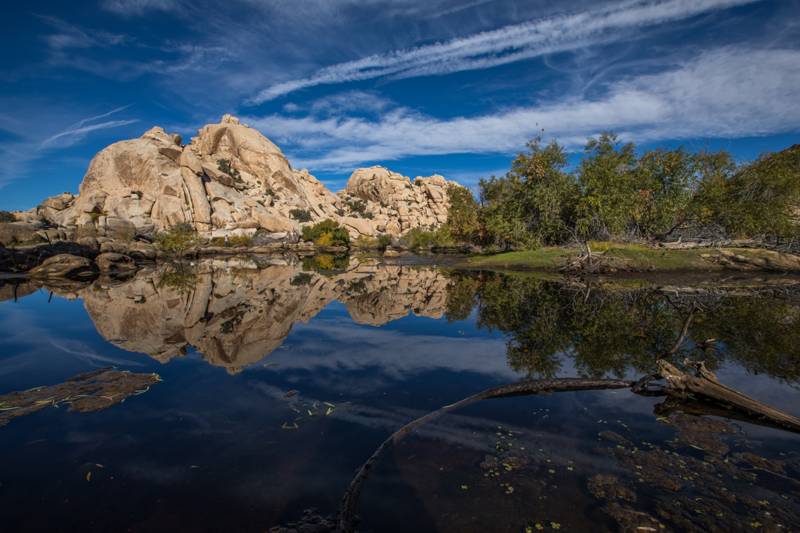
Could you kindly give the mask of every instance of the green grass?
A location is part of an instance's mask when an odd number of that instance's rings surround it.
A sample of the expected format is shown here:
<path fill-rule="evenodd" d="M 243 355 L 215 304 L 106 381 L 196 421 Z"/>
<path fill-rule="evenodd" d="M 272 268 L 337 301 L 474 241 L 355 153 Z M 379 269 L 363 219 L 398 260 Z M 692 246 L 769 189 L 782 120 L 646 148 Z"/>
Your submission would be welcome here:
<path fill-rule="evenodd" d="M 517 268 L 551 270 L 559 268 L 565 264 L 569 258 L 576 254 L 577 250 L 564 247 L 545 247 L 535 250 L 515 251 L 486 256 L 480 256 L 469 258 L 467 262 L 468 266 L 474 267 L 497 268 Z"/>
<path fill-rule="evenodd" d="M 657 272 L 701 271 L 719 270 L 723 267 L 712 258 L 720 253 L 715 249 L 704 248 L 698 249 L 672 250 L 638 244 L 605 242 L 590 242 L 592 252 L 602 255 L 609 265 L 622 271 Z M 532 270 L 558 270 L 581 252 L 575 247 L 544 247 L 535 250 L 517 251 L 485 256 L 470 257 L 463 266 L 469 268 Z M 768 252 L 756 249 L 730 249 L 739 255 L 759 257 Z"/>

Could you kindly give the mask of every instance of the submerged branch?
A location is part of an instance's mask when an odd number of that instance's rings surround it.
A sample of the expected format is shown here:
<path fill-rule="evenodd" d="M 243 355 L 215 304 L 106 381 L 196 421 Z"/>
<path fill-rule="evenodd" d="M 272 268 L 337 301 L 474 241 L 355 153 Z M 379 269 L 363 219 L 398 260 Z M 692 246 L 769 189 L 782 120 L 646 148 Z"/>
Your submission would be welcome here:
<path fill-rule="evenodd" d="M 481 400 L 514 396 L 528 395 L 551 392 L 615 389 L 627 388 L 631 386 L 631 382 L 623 380 L 600 379 L 560 378 L 518 382 L 513 384 L 488 389 L 427 414 L 408 423 L 390 435 L 360 467 L 343 496 L 336 531 L 347 533 L 354 531 L 354 521 L 362 486 L 372 468 L 384 451 L 421 426 L 438 418 L 447 413 L 467 406 Z"/>

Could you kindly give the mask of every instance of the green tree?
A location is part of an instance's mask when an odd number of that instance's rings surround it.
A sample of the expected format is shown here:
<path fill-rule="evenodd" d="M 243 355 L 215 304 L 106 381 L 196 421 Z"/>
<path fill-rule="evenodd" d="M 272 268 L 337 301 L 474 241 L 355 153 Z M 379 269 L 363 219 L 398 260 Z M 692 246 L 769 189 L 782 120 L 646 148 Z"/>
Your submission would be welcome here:
<path fill-rule="evenodd" d="M 660 149 L 647 152 L 638 159 L 635 172 L 635 191 L 633 216 L 637 227 L 643 236 L 654 238 L 663 238 L 671 234 L 689 219 L 695 173 L 695 159 L 687 152 L 681 148 L 669 151 Z"/>
<path fill-rule="evenodd" d="M 490 241 L 503 247 L 537 247 L 544 244 L 556 244 L 567 238 L 574 221 L 577 186 L 573 177 L 563 170 L 568 162 L 564 150 L 556 141 L 543 145 L 540 138 L 536 138 L 528 143 L 528 152 L 520 154 L 513 160 L 511 171 L 502 178 L 492 178 L 480 181 L 481 195 L 481 217 L 486 235 Z"/>
<path fill-rule="evenodd" d="M 589 139 L 584 150 L 585 156 L 580 165 L 578 175 L 581 193 L 577 208 L 577 229 L 579 234 L 585 237 L 606 238 L 619 238 L 624 236 L 629 229 L 632 221 L 631 217 L 638 204 L 638 192 L 635 187 L 636 175 L 636 158 L 633 143 L 621 144 L 614 133 L 603 133 L 597 138 Z"/>
<path fill-rule="evenodd" d="M 463 242 L 471 242 L 477 239 L 480 231 L 478 212 L 478 204 L 470 190 L 464 187 L 455 185 L 448 185 L 447 192 L 449 202 L 448 219 L 445 226 L 446 230 L 456 241 Z"/>
<path fill-rule="evenodd" d="M 729 181 L 736 218 L 731 230 L 743 235 L 782 237 L 796 238 L 800 236 L 800 145 L 795 145 L 780 152 L 763 155 L 753 162 L 741 168 Z"/>

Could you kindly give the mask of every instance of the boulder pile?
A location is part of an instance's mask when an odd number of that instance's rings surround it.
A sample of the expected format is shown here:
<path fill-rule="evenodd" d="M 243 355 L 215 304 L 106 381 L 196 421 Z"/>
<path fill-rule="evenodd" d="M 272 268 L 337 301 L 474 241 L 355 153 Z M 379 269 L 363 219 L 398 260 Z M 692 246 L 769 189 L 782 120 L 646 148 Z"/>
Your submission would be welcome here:
<path fill-rule="evenodd" d="M 47 199 L 31 211 L 16 213 L 18 221 L 4 230 L 8 238 L 19 242 L 37 235 L 44 241 L 63 240 L 82 242 L 117 240 L 130 241 L 140 236 L 149 236 L 181 223 L 191 224 L 203 238 L 222 238 L 259 235 L 266 241 L 296 241 L 303 225 L 331 218 L 344 225 L 353 238 L 383 234 L 399 235 L 413 228 L 433 229 L 447 220 L 448 204 L 447 188 L 456 184 L 438 176 L 409 178 L 380 167 L 358 169 L 352 174 L 344 191 L 334 194 L 306 170 L 295 170 L 280 149 L 258 131 L 243 124 L 235 117 L 226 114 L 218 124 L 205 125 L 185 146 L 180 136 L 168 133 L 160 127 L 151 128 L 139 138 L 115 143 L 100 151 L 92 160 L 76 195 L 65 193 Z"/>

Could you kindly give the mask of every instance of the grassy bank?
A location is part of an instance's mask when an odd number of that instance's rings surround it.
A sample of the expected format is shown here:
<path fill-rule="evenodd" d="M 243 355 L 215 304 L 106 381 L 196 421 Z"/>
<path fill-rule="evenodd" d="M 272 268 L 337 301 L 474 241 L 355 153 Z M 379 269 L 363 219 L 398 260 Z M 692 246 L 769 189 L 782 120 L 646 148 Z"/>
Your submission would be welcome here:
<path fill-rule="evenodd" d="M 800 272 L 800 257 L 792 255 L 784 254 L 762 249 L 738 248 L 704 248 L 675 250 L 636 244 L 603 242 L 592 242 L 590 245 L 594 253 L 599 255 L 607 266 L 620 271 L 637 272 L 715 271 L 723 269 L 785 271 Z M 472 268 L 558 271 L 581 253 L 577 247 L 544 247 L 535 250 L 517 251 L 485 256 L 477 256 L 468 259 L 464 266 Z"/>

